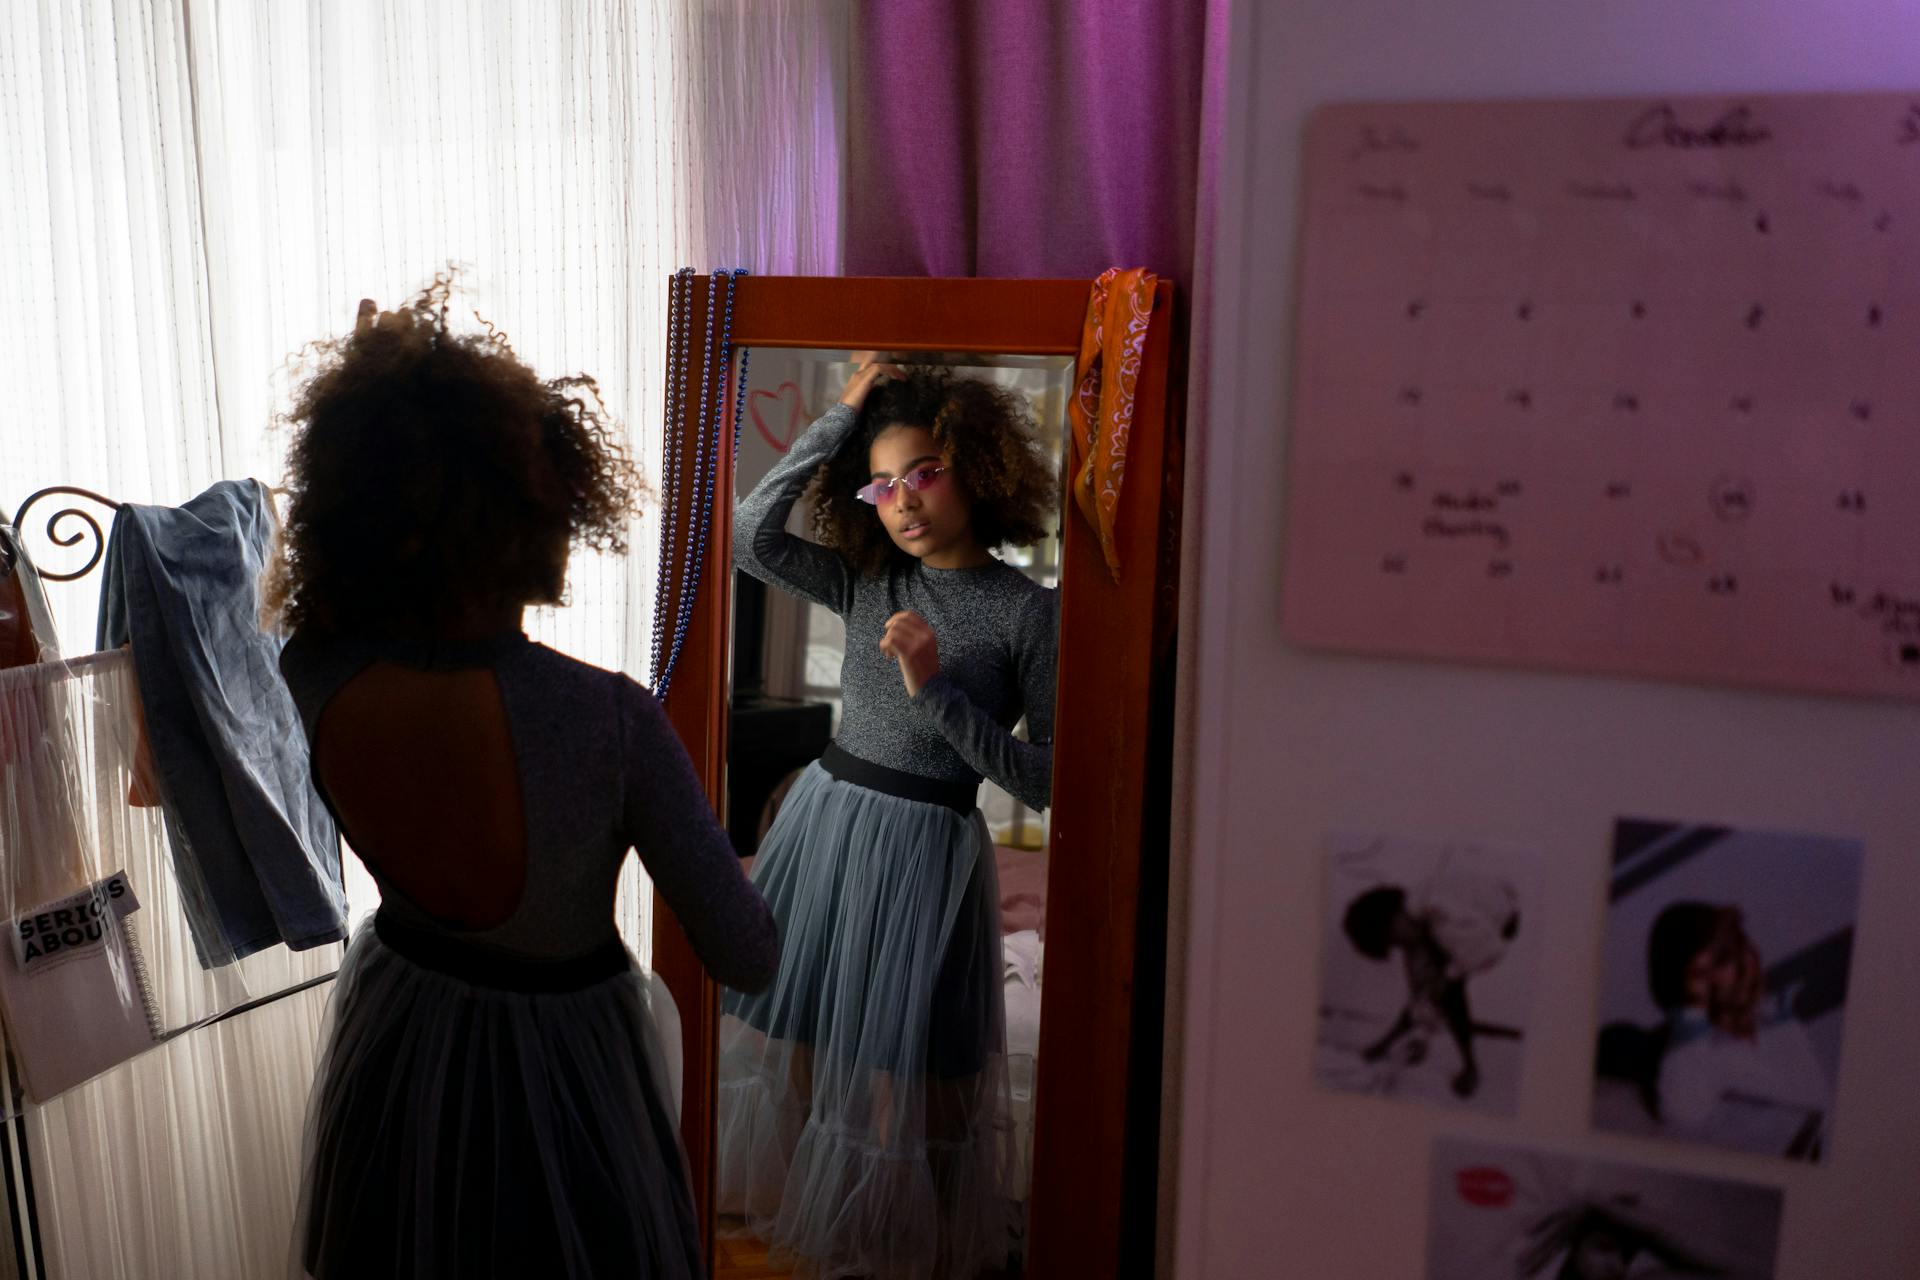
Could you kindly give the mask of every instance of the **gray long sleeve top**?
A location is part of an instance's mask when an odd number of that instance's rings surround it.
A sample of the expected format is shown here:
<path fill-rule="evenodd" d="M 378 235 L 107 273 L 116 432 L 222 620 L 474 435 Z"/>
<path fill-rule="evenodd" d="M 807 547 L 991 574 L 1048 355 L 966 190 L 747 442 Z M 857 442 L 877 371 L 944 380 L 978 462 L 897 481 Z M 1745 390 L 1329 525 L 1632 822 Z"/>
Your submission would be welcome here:
<path fill-rule="evenodd" d="M 854 408 L 839 405 L 821 417 L 736 508 L 735 561 L 741 571 L 833 610 L 846 621 L 847 639 L 841 674 L 843 713 L 837 742 L 845 751 L 871 762 L 942 781 L 993 781 L 1030 807 L 1043 810 L 1049 802 L 1057 651 L 1057 594 L 997 559 L 974 569 L 934 569 L 901 556 L 883 574 L 861 575 L 837 552 L 787 532 L 789 514 L 818 469 L 846 439 L 858 418 Z M 940 673 L 909 698 L 897 661 L 878 650 L 888 618 L 904 609 L 918 613 L 930 624 L 938 643 Z M 1030 741 L 1020 741 L 1010 732 L 1024 714 Z"/>
<path fill-rule="evenodd" d="M 301 631 L 286 645 L 279 662 L 311 739 L 333 694 L 372 662 L 384 661 L 424 670 L 492 669 L 509 725 L 526 815 L 527 855 L 525 890 L 511 917 L 496 927 L 474 930 L 449 927 L 410 901 L 376 866 L 368 865 L 383 890 L 383 908 L 415 928 L 445 933 L 526 961 L 551 961 L 577 956 L 618 936 L 613 918 L 618 872 L 630 848 L 636 851 L 710 973 L 729 987 L 756 992 L 772 981 L 780 954 L 776 927 L 765 901 L 748 880 L 666 715 L 649 691 L 625 676 L 572 659 L 514 632 L 479 641 L 426 644 L 339 638 Z"/>

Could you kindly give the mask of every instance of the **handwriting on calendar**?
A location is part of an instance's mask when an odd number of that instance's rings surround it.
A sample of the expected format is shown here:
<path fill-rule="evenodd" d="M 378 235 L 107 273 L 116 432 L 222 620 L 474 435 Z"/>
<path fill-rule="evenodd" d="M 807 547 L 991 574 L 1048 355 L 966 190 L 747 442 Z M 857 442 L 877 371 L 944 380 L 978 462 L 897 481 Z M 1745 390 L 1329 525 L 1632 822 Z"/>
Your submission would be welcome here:
<path fill-rule="evenodd" d="M 1758 123 L 1750 106 L 1738 105 L 1726 110 L 1704 125 L 1684 123 L 1675 107 L 1664 102 L 1648 107 L 1633 118 L 1625 134 L 1625 145 L 1632 150 L 1658 146 L 1683 149 L 1757 146 L 1773 138 L 1771 131 Z"/>
<path fill-rule="evenodd" d="M 1358 104 L 1324 108 L 1310 122 L 1291 414 L 1285 627 L 1296 640 L 1326 647 L 1852 693 L 1920 697 L 1920 558 L 1903 550 L 1920 542 L 1920 360 L 1920 133 L 1920 96 L 1880 95 L 1516 103 Z"/>

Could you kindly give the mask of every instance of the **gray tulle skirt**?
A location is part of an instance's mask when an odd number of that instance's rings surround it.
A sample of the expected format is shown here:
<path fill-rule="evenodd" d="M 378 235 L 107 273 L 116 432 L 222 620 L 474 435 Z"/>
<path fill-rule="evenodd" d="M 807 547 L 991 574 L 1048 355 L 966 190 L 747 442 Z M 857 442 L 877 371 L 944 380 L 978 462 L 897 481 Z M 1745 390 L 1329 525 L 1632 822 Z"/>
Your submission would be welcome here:
<path fill-rule="evenodd" d="M 752 876 L 776 915 L 782 938 L 782 962 L 773 986 L 757 996 L 727 991 L 722 1001 L 717 1180 L 722 1229 L 739 1224 L 769 1245 L 771 1258 L 814 1280 L 873 1275 L 891 1280 L 967 1280 L 1008 1260 L 1015 1155 L 1006 1062 L 998 892 L 988 833 L 981 817 L 837 779 L 816 763 L 795 783 L 759 851 Z"/>
<path fill-rule="evenodd" d="M 291 1273 L 323 1280 L 388 1278 L 661 1277 L 682 1280 L 705 1276 L 686 1169 L 662 1064 L 647 979 L 617 942 L 578 962 L 530 967 L 474 954 L 467 944 L 379 920 L 355 932 L 329 1006 L 327 1043 L 310 1100 Z"/>

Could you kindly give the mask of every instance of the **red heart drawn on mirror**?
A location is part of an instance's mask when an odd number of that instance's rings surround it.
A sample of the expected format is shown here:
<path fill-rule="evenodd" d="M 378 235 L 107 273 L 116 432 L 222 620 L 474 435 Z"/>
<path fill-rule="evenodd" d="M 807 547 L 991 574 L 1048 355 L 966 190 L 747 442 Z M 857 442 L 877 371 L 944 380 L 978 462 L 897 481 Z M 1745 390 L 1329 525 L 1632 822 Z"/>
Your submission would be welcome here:
<path fill-rule="evenodd" d="M 805 409 L 800 389 L 795 382 L 785 381 L 774 391 L 755 389 L 749 395 L 749 414 L 756 428 L 771 447 L 781 454 L 787 453 L 805 421 Z M 789 401 L 784 421 L 785 435 L 779 437 L 770 429 L 762 416 L 759 401 L 763 398 L 777 404 Z"/>

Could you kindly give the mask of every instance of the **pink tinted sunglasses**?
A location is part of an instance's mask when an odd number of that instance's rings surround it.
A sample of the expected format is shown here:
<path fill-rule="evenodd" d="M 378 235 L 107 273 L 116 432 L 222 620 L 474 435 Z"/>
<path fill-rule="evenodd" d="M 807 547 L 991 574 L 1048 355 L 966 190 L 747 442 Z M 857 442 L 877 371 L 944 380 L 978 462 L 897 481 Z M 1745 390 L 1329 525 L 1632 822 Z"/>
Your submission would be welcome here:
<path fill-rule="evenodd" d="M 907 489 L 917 492 L 924 490 L 937 483 L 948 469 L 942 465 L 929 464 L 915 469 L 897 478 L 872 482 L 856 491 L 856 497 L 863 502 L 877 506 L 892 501 L 895 496 L 897 486 L 904 485 Z"/>

